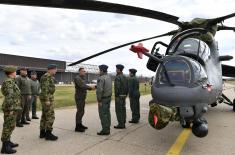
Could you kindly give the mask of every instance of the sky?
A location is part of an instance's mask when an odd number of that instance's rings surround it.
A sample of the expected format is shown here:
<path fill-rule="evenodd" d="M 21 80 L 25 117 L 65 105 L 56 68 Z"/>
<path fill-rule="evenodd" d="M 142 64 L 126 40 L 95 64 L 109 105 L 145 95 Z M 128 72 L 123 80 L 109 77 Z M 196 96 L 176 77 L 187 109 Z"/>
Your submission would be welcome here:
<path fill-rule="evenodd" d="M 13 6 L 0 5 L 0 53 L 4 53 L 17 55 L 34 57 L 68 61 L 73 62 L 106 49 L 128 42 L 156 35 L 177 29 L 175 25 L 160 21 L 146 18 L 127 15 L 76 10 L 48 8 Z M 234 12 L 235 0 L 229 0 L 166 0 L 162 1 L 158 0 L 104 0 L 104 1 L 129 5 L 160 11 L 180 17 L 180 21 L 189 21 L 195 17 L 208 18 L 212 18 L 226 15 Z M 104 64 L 109 65 L 109 71 L 114 72 L 116 63 L 125 65 L 124 73 L 127 73 L 129 68 L 137 68 L 137 75 L 151 76 L 155 74 L 147 69 L 146 65 L 148 58 L 138 59 L 136 54 L 129 51 L 130 45 L 115 51 L 87 61 L 84 63 L 97 65 Z M 217 33 L 215 38 L 219 43 L 219 48 L 221 55 L 235 55 L 235 33 L 231 31 L 222 31 Z M 144 46 L 151 49 L 154 43 L 159 40 L 169 43 L 171 37 L 164 37 L 159 39 L 143 42 Z M 235 26 L 235 18 L 225 21 L 224 25 Z M 235 59 L 225 64 L 235 65 Z M 161 52 L 164 53 L 165 48 L 160 48 Z"/>

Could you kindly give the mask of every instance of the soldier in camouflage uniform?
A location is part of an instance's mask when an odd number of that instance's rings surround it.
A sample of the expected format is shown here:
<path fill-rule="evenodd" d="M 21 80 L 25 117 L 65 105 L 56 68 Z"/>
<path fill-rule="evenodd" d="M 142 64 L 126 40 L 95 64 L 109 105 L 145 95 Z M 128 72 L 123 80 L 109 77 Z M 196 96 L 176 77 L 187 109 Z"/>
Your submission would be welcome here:
<path fill-rule="evenodd" d="M 37 99 L 40 92 L 40 84 L 38 80 L 37 79 L 37 73 L 34 71 L 32 71 L 31 74 L 31 90 L 32 94 L 31 98 L 32 114 L 32 119 L 39 119 L 36 114 L 37 103 Z"/>
<path fill-rule="evenodd" d="M 42 114 L 40 124 L 40 138 L 45 138 L 46 140 L 50 140 L 54 141 L 58 139 L 58 137 L 52 134 L 54 119 L 55 121 L 54 104 L 54 100 L 55 84 L 54 75 L 56 74 L 57 70 L 57 66 L 53 64 L 49 65 L 48 66 L 48 71 L 41 77 L 40 82 L 41 92 L 39 96 L 41 102 L 42 108 Z"/>
<path fill-rule="evenodd" d="M 31 85 L 30 80 L 27 75 L 27 68 L 23 67 L 20 70 L 20 74 L 16 79 L 17 84 L 21 92 L 21 99 L 22 113 L 20 112 L 18 113 L 17 120 L 17 127 L 23 127 L 23 124 L 27 125 L 30 123 L 26 121 L 31 121 L 30 117 L 29 116 L 29 110 L 31 102 Z"/>
<path fill-rule="evenodd" d="M 87 94 L 87 90 L 91 90 L 96 88 L 92 87 L 91 87 L 87 85 L 86 84 L 85 80 L 86 72 L 84 68 L 79 68 L 79 75 L 75 77 L 74 81 L 75 87 L 75 99 L 77 108 L 76 119 L 76 123 L 75 132 L 83 132 L 88 128 L 82 124 L 82 119 L 84 115 L 85 111 L 85 102 Z"/>
<path fill-rule="evenodd" d="M 118 125 L 114 126 L 114 128 L 119 129 L 123 129 L 125 128 L 126 118 L 126 99 L 128 92 L 128 81 L 125 75 L 124 76 L 122 70 L 123 72 L 124 66 L 119 64 L 117 65 L 116 66 L 116 71 L 117 73 L 114 84 L 115 98 L 115 109 L 118 122 Z"/>
<path fill-rule="evenodd" d="M 96 134 L 98 135 L 108 135 L 110 134 L 111 118 L 110 109 L 110 105 L 112 94 L 112 82 L 111 77 L 107 75 L 107 72 L 108 66 L 105 65 L 101 65 L 99 66 L 100 76 L 97 81 L 97 89 L 96 93 L 97 97 L 98 105 L 99 116 L 101 121 L 102 129 L 101 131 Z"/>
<path fill-rule="evenodd" d="M 131 123 L 138 123 L 140 118 L 140 104 L 139 100 L 140 98 L 139 85 L 139 81 L 136 77 L 135 75 L 137 71 L 136 69 L 130 69 L 129 71 L 130 75 L 129 73 L 130 76 L 128 80 L 128 84 L 129 92 L 128 91 L 130 102 L 130 106 L 132 113 L 132 120 L 128 122 Z"/>
<path fill-rule="evenodd" d="M 2 105 L 2 109 L 4 114 L 4 120 L 2 133 L 1 140 L 3 144 L 2 146 L 1 153 L 12 154 L 12 153 L 16 153 L 16 150 L 11 149 L 18 146 L 18 144 L 13 143 L 10 141 L 11 135 L 15 127 L 16 123 L 16 121 L 17 111 L 21 110 L 20 103 L 20 91 L 17 85 L 16 84 L 15 77 L 16 79 L 16 67 L 12 66 L 8 66 L 4 68 L 5 73 L 7 76 L 7 77 L 4 81 L 1 88 L 1 91 L 4 96 L 5 97 Z"/>

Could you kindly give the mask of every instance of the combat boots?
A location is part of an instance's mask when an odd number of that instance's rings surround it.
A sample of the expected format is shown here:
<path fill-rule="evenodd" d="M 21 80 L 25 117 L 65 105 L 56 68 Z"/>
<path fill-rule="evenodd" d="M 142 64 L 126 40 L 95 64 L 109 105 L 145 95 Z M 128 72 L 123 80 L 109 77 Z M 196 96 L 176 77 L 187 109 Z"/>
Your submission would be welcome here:
<path fill-rule="evenodd" d="M 17 122 L 16 125 L 16 127 L 24 127 L 22 123 L 21 122 Z"/>
<path fill-rule="evenodd" d="M 40 119 L 36 116 L 38 115 L 34 115 L 33 114 L 32 119 Z"/>
<path fill-rule="evenodd" d="M 21 124 L 25 125 L 29 125 L 30 123 L 25 120 L 27 119 L 23 118 L 21 120 Z"/>
<path fill-rule="evenodd" d="M 48 140 L 55 141 L 59 138 L 57 136 L 53 135 L 51 130 L 47 130 L 45 134 L 45 139 Z"/>
<path fill-rule="evenodd" d="M 5 141 L 4 143 L 3 141 L 1 152 L 3 154 L 13 154 L 17 152 L 16 150 L 12 149 L 10 142 L 11 141 Z"/>
<path fill-rule="evenodd" d="M 9 142 L 10 146 L 13 148 L 20 146 L 19 145 L 19 144 L 11 142 L 10 140 Z"/>
<path fill-rule="evenodd" d="M 45 130 L 43 129 L 44 130 L 40 130 L 40 133 L 39 138 L 45 138 L 46 134 Z"/>
<path fill-rule="evenodd" d="M 139 122 L 140 121 L 130 120 L 129 123 L 138 124 Z"/>
<path fill-rule="evenodd" d="M 31 121 L 30 117 L 26 117 L 26 121 Z"/>
<path fill-rule="evenodd" d="M 113 127 L 116 129 L 125 129 L 126 128 L 125 125 L 117 125 Z"/>
<path fill-rule="evenodd" d="M 103 130 L 99 132 L 96 134 L 102 136 L 105 135 L 110 135 L 110 132 L 104 132 Z"/>
<path fill-rule="evenodd" d="M 89 128 L 87 127 L 82 124 L 80 124 L 81 128 L 85 129 L 86 130 Z"/>
<path fill-rule="evenodd" d="M 85 129 L 80 125 L 82 124 L 77 124 L 75 128 L 75 132 L 85 132 Z"/>

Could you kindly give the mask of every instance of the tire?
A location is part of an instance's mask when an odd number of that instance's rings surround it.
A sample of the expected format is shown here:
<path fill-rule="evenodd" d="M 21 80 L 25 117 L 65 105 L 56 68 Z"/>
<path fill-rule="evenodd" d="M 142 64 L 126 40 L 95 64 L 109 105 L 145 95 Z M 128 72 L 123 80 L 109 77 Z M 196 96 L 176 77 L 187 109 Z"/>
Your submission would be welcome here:
<path fill-rule="evenodd" d="M 182 128 L 190 128 L 191 126 L 191 122 L 186 122 L 186 124 L 185 125 L 181 124 Z"/>

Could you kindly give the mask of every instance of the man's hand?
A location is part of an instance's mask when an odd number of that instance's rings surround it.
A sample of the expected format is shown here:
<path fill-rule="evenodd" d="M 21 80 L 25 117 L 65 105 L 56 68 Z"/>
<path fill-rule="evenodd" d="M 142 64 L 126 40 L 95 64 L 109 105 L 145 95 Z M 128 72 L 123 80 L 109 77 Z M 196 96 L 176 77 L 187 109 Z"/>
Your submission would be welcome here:
<path fill-rule="evenodd" d="M 90 85 L 91 90 L 95 90 L 96 88 L 96 87 L 92 85 L 91 87 Z"/>
<path fill-rule="evenodd" d="M 98 102 L 98 106 L 101 107 L 102 106 L 102 102 Z"/>
<path fill-rule="evenodd" d="M 92 90 L 96 90 L 96 86 L 93 86 Z"/>
<path fill-rule="evenodd" d="M 50 106 L 51 102 L 50 104 L 50 101 L 47 101 L 44 103 L 48 106 Z"/>

